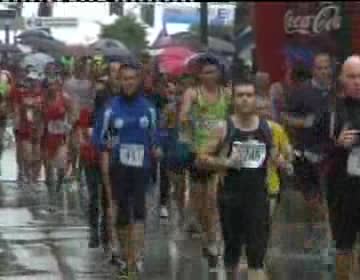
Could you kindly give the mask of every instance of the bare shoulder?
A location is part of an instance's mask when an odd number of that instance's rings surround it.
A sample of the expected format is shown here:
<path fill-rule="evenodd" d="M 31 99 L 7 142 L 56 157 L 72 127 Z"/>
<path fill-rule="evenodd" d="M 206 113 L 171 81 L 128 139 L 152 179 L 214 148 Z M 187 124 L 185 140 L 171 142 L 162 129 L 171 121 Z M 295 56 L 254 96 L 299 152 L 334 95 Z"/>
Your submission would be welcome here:
<path fill-rule="evenodd" d="M 192 87 L 191 87 L 187 89 L 186 89 L 184 93 L 184 97 L 191 99 L 195 99 L 197 94 L 196 88 Z"/>

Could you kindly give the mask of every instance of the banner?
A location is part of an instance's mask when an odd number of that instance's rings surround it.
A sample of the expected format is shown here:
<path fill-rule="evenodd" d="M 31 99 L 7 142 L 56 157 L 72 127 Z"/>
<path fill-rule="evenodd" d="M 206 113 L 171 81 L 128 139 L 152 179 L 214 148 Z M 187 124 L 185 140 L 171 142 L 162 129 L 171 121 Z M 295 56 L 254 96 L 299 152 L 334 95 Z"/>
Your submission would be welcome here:
<path fill-rule="evenodd" d="M 351 40 L 357 37 L 353 32 L 349 30 L 349 20 L 353 18 L 345 8 L 346 4 L 352 6 L 352 2 L 338 2 L 332 1 L 322 2 L 260 2 L 255 4 L 256 62 L 259 70 L 270 73 L 272 80 L 277 81 L 282 80 L 286 77 L 290 77 L 294 66 L 301 64 L 310 70 L 315 52 L 329 52 L 340 61 L 351 51 Z"/>
<path fill-rule="evenodd" d="M 308 68 L 311 68 L 313 57 L 316 52 L 322 51 L 327 52 L 336 57 L 340 56 L 339 52 L 342 47 L 338 42 L 338 35 L 341 30 L 343 20 L 341 2 L 327 2 L 289 2 L 284 17 L 284 30 L 286 37 L 286 42 L 284 46 L 284 50 L 286 59 L 291 64 L 301 63 Z"/>
<path fill-rule="evenodd" d="M 164 8 L 163 13 L 163 19 L 166 23 L 185 24 L 200 24 L 200 9 L 195 7 L 185 7 L 175 6 L 173 7 L 168 7 Z M 223 6 L 219 6 L 215 7 L 208 7 L 208 19 L 209 25 L 215 25 L 220 26 L 229 25 L 233 24 L 234 16 L 234 7 L 228 6 L 229 7 Z"/>

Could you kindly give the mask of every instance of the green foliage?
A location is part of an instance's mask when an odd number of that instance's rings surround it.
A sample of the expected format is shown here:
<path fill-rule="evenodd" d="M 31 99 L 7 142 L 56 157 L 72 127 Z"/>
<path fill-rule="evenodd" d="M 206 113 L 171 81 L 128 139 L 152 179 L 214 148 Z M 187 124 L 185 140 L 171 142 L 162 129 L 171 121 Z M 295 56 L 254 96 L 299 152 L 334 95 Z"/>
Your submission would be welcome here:
<path fill-rule="evenodd" d="M 146 34 L 146 27 L 137 22 L 135 17 L 131 16 L 123 16 L 116 20 L 113 24 L 107 25 L 102 26 L 101 37 L 105 38 L 118 40 L 123 43 L 131 50 L 134 52 L 139 52 L 143 50 L 147 47 Z"/>
<path fill-rule="evenodd" d="M 209 36 L 218 38 L 229 41 L 232 41 L 233 33 L 233 26 L 231 25 L 222 26 L 214 25 L 209 25 L 208 28 L 208 34 Z M 188 31 L 198 34 L 200 34 L 200 27 L 198 24 L 194 24 L 190 26 L 190 30 Z"/>

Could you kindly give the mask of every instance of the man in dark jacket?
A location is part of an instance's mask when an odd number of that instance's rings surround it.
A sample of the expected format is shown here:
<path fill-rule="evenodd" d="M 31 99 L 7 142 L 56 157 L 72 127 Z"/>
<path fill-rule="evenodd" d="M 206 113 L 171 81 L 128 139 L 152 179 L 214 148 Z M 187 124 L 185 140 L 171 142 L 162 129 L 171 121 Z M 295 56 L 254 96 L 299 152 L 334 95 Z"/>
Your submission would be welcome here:
<path fill-rule="evenodd" d="M 335 112 L 328 114 L 324 117 L 322 123 L 317 124 L 317 131 L 322 134 L 326 133 L 330 136 L 331 144 L 328 148 L 328 154 L 331 159 L 334 159 L 327 175 L 328 183 L 328 200 L 330 219 L 333 229 L 333 237 L 336 242 L 336 280 L 350 280 L 354 245 L 356 241 L 356 237 L 360 230 L 360 140 L 359 136 L 360 130 L 360 56 L 351 56 L 345 62 L 342 69 L 341 77 L 341 81 L 343 88 L 344 97 L 337 100 Z"/>

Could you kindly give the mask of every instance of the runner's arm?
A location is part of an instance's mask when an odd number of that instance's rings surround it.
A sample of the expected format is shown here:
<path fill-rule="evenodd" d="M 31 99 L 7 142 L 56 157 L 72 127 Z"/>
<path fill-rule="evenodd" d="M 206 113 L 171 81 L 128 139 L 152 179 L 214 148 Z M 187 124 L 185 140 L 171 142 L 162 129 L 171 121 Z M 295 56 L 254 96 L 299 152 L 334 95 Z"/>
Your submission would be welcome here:
<path fill-rule="evenodd" d="M 108 202 L 107 205 L 109 205 L 109 209 L 111 210 L 112 192 L 110 175 L 109 171 L 110 163 L 110 150 L 106 149 L 107 150 L 102 151 L 100 155 L 100 165 L 102 177 L 102 181 L 105 192 L 105 198 Z"/>
<path fill-rule="evenodd" d="M 197 164 L 203 168 L 219 171 L 226 171 L 231 165 L 229 160 L 226 156 L 229 149 L 228 145 L 225 144 L 226 130 L 227 132 L 226 122 L 224 122 L 218 128 L 214 129 L 212 133 L 211 132 L 212 137 L 208 138 L 212 140 L 210 140 L 207 145 L 204 149 L 204 153 L 199 154 L 197 160 L 196 159 Z M 217 152 L 220 151 L 217 156 Z"/>
<path fill-rule="evenodd" d="M 193 88 L 189 88 L 191 89 L 186 90 L 184 94 L 183 93 L 183 97 L 180 109 L 179 117 L 180 123 L 187 123 L 189 120 L 189 116 L 191 109 L 191 107 L 193 103 L 196 96 L 196 93 Z"/>

